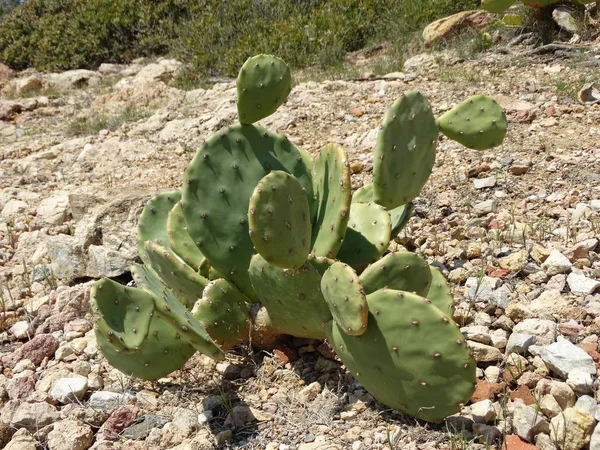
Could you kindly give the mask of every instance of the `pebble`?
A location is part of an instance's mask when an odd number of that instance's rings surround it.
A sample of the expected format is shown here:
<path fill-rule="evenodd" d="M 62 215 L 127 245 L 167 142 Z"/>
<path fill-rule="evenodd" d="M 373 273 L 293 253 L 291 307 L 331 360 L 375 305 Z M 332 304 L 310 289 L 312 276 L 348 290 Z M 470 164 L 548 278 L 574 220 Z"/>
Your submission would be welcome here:
<path fill-rule="evenodd" d="M 506 348 L 506 355 L 515 352 L 521 354 L 526 354 L 530 346 L 536 344 L 536 336 L 524 333 L 512 333 L 509 338 Z"/>
<path fill-rule="evenodd" d="M 99 391 L 93 393 L 90 398 L 89 402 L 89 406 L 92 408 L 101 410 L 107 412 L 109 412 L 123 405 L 129 403 L 132 399 L 134 397 L 130 394 L 124 393 L 119 393 L 107 391 Z"/>
<path fill-rule="evenodd" d="M 48 450 L 86 450 L 91 446 L 94 436 L 93 432 L 90 426 L 82 422 L 75 420 L 63 420 L 54 424 L 53 430 L 48 435 Z"/>
<path fill-rule="evenodd" d="M 567 282 L 572 293 L 578 295 L 589 295 L 597 291 L 600 287 L 600 281 L 589 278 L 582 272 L 578 270 L 574 269 L 567 278 Z"/>
<path fill-rule="evenodd" d="M 509 404 L 509 411 L 511 408 L 513 413 L 512 420 L 513 430 L 519 437 L 529 442 L 533 442 L 534 436 L 540 432 L 545 430 L 549 425 L 542 415 L 537 412 L 533 407 L 517 402 L 510 406 Z"/>
<path fill-rule="evenodd" d="M 493 187 L 495 186 L 497 181 L 495 177 L 491 176 L 491 177 L 473 179 L 473 182 L 475 189 L 481 189 Z"/>
<path fill-rule="evenodd" d="M 62 378 L 57 381 L 52 389 L 51 388 L 50 394 L 54 399 L 63 404 L 66 404 L 78 400 L 82 400 L 88 389 L 88 383 L 87 378 L 81 377 L 74 377 L 72 378 Z"/>
<path fill-rule="evenodd" d="M 571 270 L 572 265 L 568 258 L 561 253 L 557 250 L 552 250 L 550 254 L 542 264 L 542 269 L 546 272 L 548 276 L 553 276 L 561 273 L 565 273 Z"/>
<path fill-rule="evenodd" d="M 475 422 L 484 424 L 492 422 L 496 419 L 496 412 L 492 400 L 486 399 L 475 403 L 471 405 L 470 409 L 472 417 Z"/>
<path fill-rule="evenodd" d="M 576 370 L 595 375 L 596 371 L 596 367 L 592 357 L 583 350 L 565 339 L 563 339 L 546 346 L 540 346 L 534 345 L 529 348 L 530 353 L 540 356 L 549 369 L 564 379 L 568 377 L 569 373 Z"/>

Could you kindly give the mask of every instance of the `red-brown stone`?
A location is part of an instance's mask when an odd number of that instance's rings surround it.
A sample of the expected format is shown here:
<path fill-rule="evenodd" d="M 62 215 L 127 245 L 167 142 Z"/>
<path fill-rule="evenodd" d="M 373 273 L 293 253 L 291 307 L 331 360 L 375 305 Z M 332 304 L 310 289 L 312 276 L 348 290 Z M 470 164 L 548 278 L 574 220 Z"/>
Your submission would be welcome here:
<path fill-rule="evenodd" d="M 515 391 L 510 391 L 510 400 L 515 401 L 513 400 L 520 399 L 527 405 L 531 405 L 535 403 L 535 399 L 530 390 L 526 385 L 522 385 Z"/>
<path fill-rule="evenodd" d="M 495 396 L 503 392 L 505 388 L 505 383 L 494 383 L 483 381 L 478 379 L 476 383 L 476 388 L 471 398 L 471 402 L 475 403 L 476 402 L 488 399 L 493 401 L 495 398 Z"/>
<path fill-rule="evenodd" d="M 537 446 L 530 444 L 522 440 L 519 436 L 515 435 L 507 435 L 505 439 L 505 443 L 502 450 L 538 450 Z"/>

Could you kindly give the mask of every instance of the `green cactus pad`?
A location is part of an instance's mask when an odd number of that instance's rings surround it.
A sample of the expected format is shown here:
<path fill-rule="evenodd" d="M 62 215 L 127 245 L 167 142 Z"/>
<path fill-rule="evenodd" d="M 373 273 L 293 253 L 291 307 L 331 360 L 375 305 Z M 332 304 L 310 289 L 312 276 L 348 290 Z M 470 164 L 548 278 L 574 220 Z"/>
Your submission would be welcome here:
<path fill-rule="evenodd" d="M 166 226 L 169 246 L 185 263 L 197 272 L 201 272 L 203 264 L 205 264 L 205 260 L 204 256 L 195 244 L 187 231 L 187 226 L 182 212 L 181 202 L 178 202 L 169 213 Z"/>
<path fill-rule="evenodd" d="M 177 336 L 191 344 L 196 350 L 216 360 L 222 360 L 224 357 L 224 352 L 213 340 L 202 325 L 173 293 L 170 289 L 165 289 L 161 297 L 156 297 L 156 308 L 155 313 L 173 328 L 177 332 Z"/>
<path fill-rule="evenodd" d="M 388 211 L 391 219 L 391 228 L 390 241 L 394 239 L 407 224 L 411 216 L 414 209 L 413 202 L 392 209 Z M 352 203 L 368 203 L 373 201 L 373 184 L 368 184 L 355 191 L 352 198 Z"/>
<path fill-rule="evenodd" d="M 250 276 L 256 293 L 267 310 L 273 327 L 293 336 L 317 339 L 325 339 L 325 323 L 331 319 L 332 315 L 320 289 L 321 274 L 308 263 L 298 269 L 282 269 L 271 265 L 259 255 L 255 255 L 252 259 L 250 266 Z"/>
<path fill-rule="evenodd" d="M 146 241 L 145 248 L 149 264 L 156 272 L 167 286 L 174 291 L 184 304 L 190 310 L 197 300 L 202 297 L 202 292 L 210 281 L 200 275 L 184 263 L 169 250 L 152 241 Z"/>
<path fill-rule="evenodd" d="M 138 252 L 143 261 L 146 262 L 146 257 L 144 249 L 144 243 L 149 240 L 157 242 L 164 247 L 169 247 L 167 232 L 167 221 L 170 210 L 181 200 L 181 192 L 177 190 L 160 193 L 153 198 L 145 205 L 139 219 L 137 232 L 138 242 Z"/>
<path fill-rule="evenodd" d="M 374 203 L 353 203 L 350 212 L 350 217 L 343 244 L 336 258 L 348 264 L 358 272 L 362 271 L 371 263 L 375 262 L 387 249 L 390 241 L 391 229 L 391 221 L 389 213 L 381 206 Z"/>
<path fill-rule="evenodd" d="M 318 256 L 325 256 L 329 258 L 334 258 L 341 247 L 347 226 L 351 201 L 351 192 L 350 171 L 347 159 L 346 153 L 341 147 L 334 144 L 329 144 L 322 149 L 320 153 L 315 159 L 312 172 L 314 192 L 318 202 L 317 211 L 312 232 L 312 247 L 311 254 Z"/>
<path fill-rule="evenodd" d="M 224 353 L 208 334 L 202 325 L 189 311 L 183 299 L 177 296 L 173 290 L 163 285 L 162 281 L 153 269 L 147 266 L 133 265 L 131 269 L 134 280 L 139 287 L 153 296 L 155 305 L 154 315 L 169 325 L 174 332 L 177 339 L 181 339 L 189 343 L 197 350 L 217 360 L 222 359 Z"/>
<path fill-rule="evenodd" d="M 432 281 L 428 292 L 427 297 L 432 303 L 435 306 L 443 312 L 451 317 L 453 316 L 454 308 L 454 301 L 448 284 L 443 274 L 436 267 L 430 266 L 430 270 L 432 274 Z"/>
<path fill-rule="evenodd" d="M 492 13 L 501 13 L 505 11 L 513 5 L 518 0 L 482 0 L 481 7 L 485 10 Z"/>
<path fill-rule="evenodd" d="M 125 374 L 146 380 L 157 380 L 181 368 L 197 351 L 184 340 L 176 337 L 177 333 L 172 327 L 163 320 L 154 316 L 151 321 L 148 335 L 137 352 L 129 354 L 119 352 L 107 341 L 107 336 L 96 327 L 95 331 L 97 343 L 102 353 L 110 365 Z"/>
<path fill-rule="evenodd" d="M 238 111 L 239 120 L 243 124 L 252 124 L 274 113 L 286 100 L 292 88 L 292 79 L 290 70 L 286 63 L 279 58 L 269 55 L 258 55 L 248 59 L 242 67 L 237 79 Z"/>
<path fill-rule="evenodd" d="M 220 279 L 211 282 L 204 291 L 203 297 L 194 306 L 192 313 L 202 324 L 213 339 L 220 345 L 223 350 L 227 350 L 237 344 L 248 340 L 250 333 L 250 317 L 246 303 L 250 301 L 231 283 L 224 279 Z"/>
<path fill-rule="evenodd" d="M 470 354 L 461 332 L 452 320 L 425 299 L 414 294 L 392 290 L 380 290 L 367 296 L 369 311 L 367 330 L 360 336 L 349 336 L 335 322 L 328 322 L 327 336 L 333 348 L 352 375 L 378 400 L 393 408 L 427 421 L 439 421 L 459 411 L 470 398 L 474 390 L 476 364 Z"/>
<path fill-rule="evenodd" d="M 381 130 L 378 135 L 374 154 L 373 177 L 373 200 L 389 210 L 408 203 L 417 197 L 430 176 L 434 165 L 439 131 L 428 100 L 420 92 L 412 91 L 407 93 L 394 103 L 390 109 L 386 112 Z"/>
<path fill-rule="evenodd" d="M 337 261 L 322 256 L 316 257 L 312 255 L 309 255 L 307 262 L 309 265 L 318 271 L 321 276 L 328 270 L 330 266 L 334 264 Z"/>
<path fill-rule="evenodd" d="M 153 314 L 150 320 L 148 332 L 146 336 L 136 352 L 132 353 L 126 353 L 116 350 L 104 332 L 98 327 L 94 327 L 98 346 L 110 365 L 125 374 L 146 380 L 156 380 L 182 367 L 186 362 L 196 351 L 192 346 L 185 341 L 177 337 L 177 332 L 168 324 L 157 315 Z M 134 265 L 131 269 L 134 280 L 137 286 L 152 296 L 156 292 L 161 293 L 160 288 L 157 292 L 155 288 L 162 285 L 157 275 L 149 268 L 142 266 Z M 147 280 L 154 284 L 154 288 L 149 288 Z"/>
<path fill-rule="evenodd" d="M 232 281 L 247 296 L 254 301 L 258 300 L 253 292 L 248 273 L 250 259 L 254 252 L 254 247 L 248 232 L 248 214 L 249 199 L 259 181 L 272 170 L 281 170 L 294 175 L 306 192 L 307 198 L 313 198 L 312 179 L 301 154 L 287 138 L 269 132 L 260 126 L 250 125 L 237 125 L 221 131 L 207 140 L 188 167 L 184 178 L 183 197 L 183 211 L 189 234 L 213 267 Z"/>
<path fill-rule="evenodd" d="M 488 96 L 479 95 L 470 97 L 441 116 L 437 121 L 440 129 L 444 135 L 470 149 L 483 150 L 495 147 L 502 143 L 507 131 L 508 125 L 505 113 L 495 100 Z"/>
<path fill-rule="evenodd" d="M 291 175 L 282 171 L 273 171 L 261 179 L 250 198 L 248 216 L 250 237 L 256 249 L 270 264 L 284 268 L 299 268 L 305 263 L 310 250 L 311 238 L 311 223 L 309 219 L 309 207 L 306 195 L 298 181 Z"/>
<path fill-rule="evenodd" d="M 154 300 L 151 295 L 141 290 L 121 285 L 109 279 L 103 279 L 93 284 L 91 291 L 91 297 L 92 307 L 96 318 L 95 323 L 96 329 L 105 335 L 107 341 L 117 352 L 130 353 L 137 351 L 142 344 L 149 331 L 150 323 L 154 309 Z"/>
<path fill-rule="evenodd" d="M 355 271 L 349 266 L 341 262 L 335 262 L 324 274 L 321 281 L 321 290 L 332 314 L 334 320 L 341 330 L 350 335 L 357 336 L 362 334 L 366 331 L 368 311 L 366 296 L 361 283 Z"/>
<path fill-rule="evenodd" d="M 432 274 L 426 261 L 414 253 L 406 252 L 398 252 L 388 254 L 375 263 L 366 268 L 360 276 L 362 282 L 366 293 L 369 294 L 381 289 L 386 288 L 416 293 L 417 295 L 424 296 L 428 293 L 432 280 Z"/>

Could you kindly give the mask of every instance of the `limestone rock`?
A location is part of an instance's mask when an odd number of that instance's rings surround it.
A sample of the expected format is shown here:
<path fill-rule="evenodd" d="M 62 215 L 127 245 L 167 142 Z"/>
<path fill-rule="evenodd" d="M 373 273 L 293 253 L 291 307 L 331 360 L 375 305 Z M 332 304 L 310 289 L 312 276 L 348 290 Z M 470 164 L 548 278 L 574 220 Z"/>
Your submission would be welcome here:
<path fill-rule="evenodd" d="M 594 418 L 584 411 L 578 408 L 567 408 L 563 413 L 556 416 L 550 421 L 550 436 L 556 442 L 563 443 L 563 450 L 579 450 L 585 447 L 590 441 L 595 422 Z"/>

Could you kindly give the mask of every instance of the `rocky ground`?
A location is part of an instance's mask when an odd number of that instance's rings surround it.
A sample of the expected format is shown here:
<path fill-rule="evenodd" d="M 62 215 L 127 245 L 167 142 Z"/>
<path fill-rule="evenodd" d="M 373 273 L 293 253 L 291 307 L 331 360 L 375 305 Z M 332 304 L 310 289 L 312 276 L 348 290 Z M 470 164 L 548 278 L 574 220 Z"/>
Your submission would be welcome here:
<path fill-rule="evenodd" d="M 29 72 L 14 74 L 0 66 L 0 209 L 0 405 L 0 446 L 10 450 L 159 449 L 208 449 L 216 447 L 254 449 L 418 449 L 494 447 L 504 439 L 510 449 L 600 449 L 600 381 L 598 377 L 600 305 L 600 103 L 577 103 L 576 94 L 588 81 L 599 81 L 600 45 L 573 56 L 571 52 L 530 54 L 527 47 L 513 47 L 464 61 L 451 52 L 424 54 L 411 58 L 400 73 L 369 81 L 303 81 L 296 85 L 287 103 L 263 124 L 314 154 L 327 142 L 342 144 L 350 155 L 354 189 L 370 180 L 377 127 L 385 111 L 404 90 L 419 89 L 430 98 L 437 116 L 472 93 L 492 95 L 506 108 L 511 127 L 504 145 L 489 152 L 475 152 L 442 138 L 435 171 L 417 203 L 414 217 L 393 246 L 410 248 L 441 267 L 453 286 L 457 308 L 455 317 L 478 361 L 478 386 L 470 404 L 443 424 L 425 424 L 381 406 L 351 378 L 324 343 L 292 338 L 268 354 L 240 346 L 220 365 L 200 356 L 192 359 L 183 369 L 153 384 L 126 377 L 108 366 L 96 346 L 88 300 L 92 280 L 106 276 L 129 282 L 128 265 L 137 257 L 135 226 L 140 210 L 153 193 L 180 186 L 184 169 L 202 140 L 222 127 L 236 122 L 235 83 L 218 83 L 206 89 L 183 91 L 168 85 L 181 66 L 170 59 L 123 66 L 103 65 L 99 72 L 75 71 L 50 76 Z"/>

